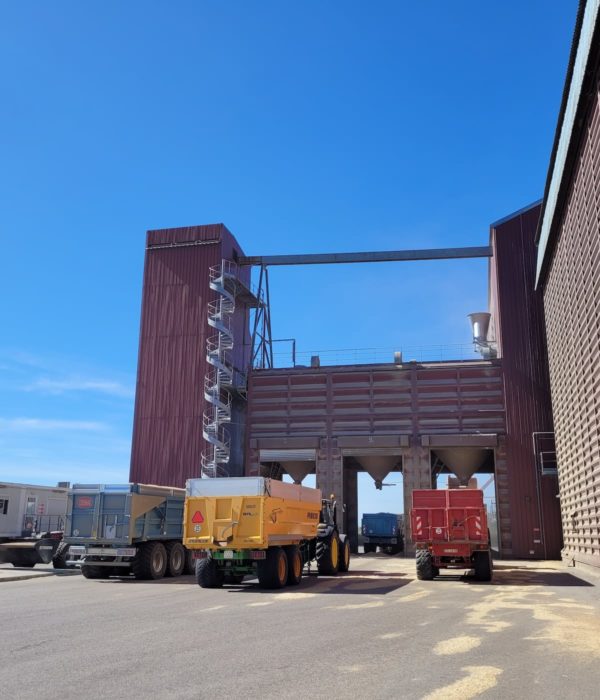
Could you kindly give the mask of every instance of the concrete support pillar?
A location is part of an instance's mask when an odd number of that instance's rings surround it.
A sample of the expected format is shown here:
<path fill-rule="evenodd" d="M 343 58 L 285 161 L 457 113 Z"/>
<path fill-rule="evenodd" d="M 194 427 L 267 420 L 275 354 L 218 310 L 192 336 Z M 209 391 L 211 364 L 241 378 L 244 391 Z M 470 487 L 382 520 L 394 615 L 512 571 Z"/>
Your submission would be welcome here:
<path fill-rule="evenodd" d="M 321 489 L 324 498 L 328 498 L 333 494 L 337 500 L 343 499 L 343 458 L 340 450 L 337 445 L 337 440 L 333 439 L 321 438 L 316 457 L 316 486 Z"/>
<path fill-rule="evenodd" d="M 345 467 L 344 472 L 344 493 L 343 500 L 345 508 L 343 527 L 343 531 L 349 536 L 351 552 L 358 553 L 358 503 L 357 480 L 357 470 Z"/>
<path fill-rule="evenodd" d="M 414 545 L 412 539 L 410 528 L 410 511 L 412 499 L 412 491 L 416 489 L 428 489 L 432 488 L 432 481 L 430 457 L 430 450 L 417 445 L 403 451 L 403 481 L 404 503 L 404 520 L 405 552 L 408 553 L 414 552 Z"/>

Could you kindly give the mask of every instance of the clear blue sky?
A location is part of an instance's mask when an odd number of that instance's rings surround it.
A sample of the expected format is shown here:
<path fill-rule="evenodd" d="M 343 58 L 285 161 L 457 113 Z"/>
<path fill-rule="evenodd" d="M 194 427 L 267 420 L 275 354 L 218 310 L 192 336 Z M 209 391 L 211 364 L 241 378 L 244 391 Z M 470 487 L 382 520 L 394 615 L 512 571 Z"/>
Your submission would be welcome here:
<path fill-rule="evenodd" d="M 576 2 L 355 2 L 351 1 L 239 2 L 48 2 L 2 3 L 0 9 L 1 151 L 0 188 L 0 480 L 36 482 L 127 480 L 137 356 L 145 230 L 224 221 L 249 254 L 344 251 L 486 244 L 490 223 L 542 196 L 576 13 Z M 390 349 L 418 345 L 466 343 L 470 339 L 466 313 L 486 308 L 486 263 L 471 261 L 276 269 L 271 273 L 274 336 L 297 338 L 299 350 L 376 347 Z M 368 509 L 392 509 L 382 499 L 361 504 Z"/>

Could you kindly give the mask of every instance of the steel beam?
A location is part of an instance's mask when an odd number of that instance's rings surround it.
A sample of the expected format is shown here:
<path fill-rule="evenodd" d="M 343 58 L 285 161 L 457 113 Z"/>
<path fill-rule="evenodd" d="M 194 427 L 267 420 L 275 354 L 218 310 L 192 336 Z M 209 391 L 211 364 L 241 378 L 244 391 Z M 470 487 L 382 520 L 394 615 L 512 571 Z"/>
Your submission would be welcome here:
<path fill-rule="evenodd" d="M 272 266 L 277 265 L 299 265 L 382 262 L 472 258 L 492 257 L 492 248 L 488 246 L 474 247 L 450 248 L 411 250 L 338 253 L 256 256 L 240 256 L 237 264 L 242 265 Z"/>

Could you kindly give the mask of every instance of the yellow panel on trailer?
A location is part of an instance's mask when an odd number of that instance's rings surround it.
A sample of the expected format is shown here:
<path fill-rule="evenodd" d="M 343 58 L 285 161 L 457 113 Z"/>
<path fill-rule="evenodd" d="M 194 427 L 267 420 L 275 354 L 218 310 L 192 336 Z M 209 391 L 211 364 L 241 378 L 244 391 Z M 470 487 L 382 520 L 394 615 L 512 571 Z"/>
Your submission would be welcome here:
<path fill-rule="evenodd" d="M 233 478 L 196 479 L 188 480 L 184 514 L 184 545 L 189 549 L 232 549 L 237 550 L 266 548 L 270 546 L 295 544 L 316 537 L 321 509 L 321 490 L 259 477 L 235 477 Z"/>

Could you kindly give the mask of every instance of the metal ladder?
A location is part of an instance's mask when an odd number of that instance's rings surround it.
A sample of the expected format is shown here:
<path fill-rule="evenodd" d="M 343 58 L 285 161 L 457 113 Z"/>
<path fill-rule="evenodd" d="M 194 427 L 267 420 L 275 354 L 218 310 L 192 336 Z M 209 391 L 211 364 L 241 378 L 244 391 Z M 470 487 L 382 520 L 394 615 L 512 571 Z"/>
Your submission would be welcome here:
<path fill-rule="evenodd" d="M 208 304 L 208 323 L 217 333 L 206 340 L 206 359 L 209 366 L 204 385 L 204 396 L 208 406 L 203 415 L 203 438 L 209 445 L 203 453 L 201 461 L 201 476 L 209 478 L 228 475 L 227 466 L 230 456 L 230 439 L 225 427 L 231 421 L 232 390 L 234 383 L 234 370 L 231 355 L 234 344 L 231 322 L 235 309 L 235 300 L 237 273 L 237 265 L 231 261 L 223 260 L 220 264 L 210 268 L 209 287 L 218 294 L 217 300 Z"/>

